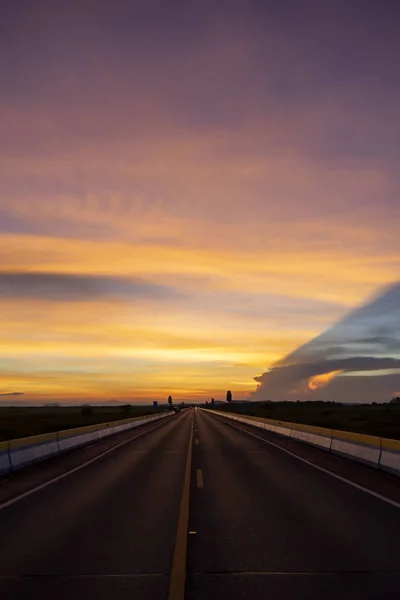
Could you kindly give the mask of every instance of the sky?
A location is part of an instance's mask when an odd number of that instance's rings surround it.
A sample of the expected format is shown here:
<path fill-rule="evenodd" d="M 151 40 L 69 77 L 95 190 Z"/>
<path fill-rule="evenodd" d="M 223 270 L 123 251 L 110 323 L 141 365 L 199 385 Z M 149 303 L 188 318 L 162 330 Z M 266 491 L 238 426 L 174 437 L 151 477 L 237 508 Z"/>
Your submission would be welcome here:
<path fill-rule="evenodd" d="M 400 391 L 397 363 L 371 363 L 365 359 L 400 360 L 398 344 L 381 344 L 381 337 L 400 335 L 398 312 L 381 313 L 379 299 L 398 292 L 400 257 L 399 218 L 400 61 L 399 3 L 379 0 L 280 0 L 113 0 L 19 0 L 3 0 L 0 29 L 0 394 L 3 402 L 17 392 L 24 401 L 138 401 L 224 398 L 228 388 L 236 399 L 327 399 L 362 401 L 368 388 L 371 401 L 386 401 Z M 353 340 L 343 325 L 372 303 L 374 307 Z M 333 343 L 342 347 L 338 353 L 326 350 Z"/>

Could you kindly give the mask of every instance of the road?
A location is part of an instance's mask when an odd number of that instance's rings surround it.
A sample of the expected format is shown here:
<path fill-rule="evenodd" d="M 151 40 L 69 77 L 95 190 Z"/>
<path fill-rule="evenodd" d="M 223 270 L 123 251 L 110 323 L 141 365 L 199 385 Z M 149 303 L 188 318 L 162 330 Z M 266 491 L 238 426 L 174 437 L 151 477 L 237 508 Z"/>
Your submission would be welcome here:
<path fill-rule="evenodd" d="M 293 441 L 289 449 L 300 457 L 287 453 L 289 442 L 270 433 L 235 425 L 203 411 L 188 410 L 155 426 L 135 430 L 12 475 L 0 483 L 0 596 L 3 600 L 92 599 L 178 600 L 263 599 L 307 600 L 398 599 L 400 595 L 400 486 L 395 478 L 343 460 Z M 303 461 L 301 457 L 321 466 L 325 471 Z M 349 482 L 331 475 L 331 471 Z"/>

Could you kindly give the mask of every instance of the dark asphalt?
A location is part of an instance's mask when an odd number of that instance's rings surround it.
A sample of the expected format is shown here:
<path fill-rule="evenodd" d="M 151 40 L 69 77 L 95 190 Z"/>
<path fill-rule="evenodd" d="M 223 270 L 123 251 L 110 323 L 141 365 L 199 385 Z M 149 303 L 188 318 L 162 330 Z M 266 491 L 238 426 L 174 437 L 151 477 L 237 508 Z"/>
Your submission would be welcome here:
<path fill-rule="evenodd" d="M 400 595 L 400 510 L 303 463 L 278 449 L 235 428 L 225 421 L 204 412 L 197 411 L 197 425 L 199 444 L 194 446 L 193 469 L 202 468 L 204 489 L 196 489 L 196 479 L 192 478 L 190 530 L 197 532 L 189 536 L 187 590 L 187 600 L 252 598 L 321 600 L 356 599 L 398 599 Z"/>
<path fill-rule="evenodd" d="M 61 600 L 68 599 L 163 600 L 167 598 L 191 427 L 195 423 L 192 468 L 187 566 L 186 600 L 246 599 L 313 600 L 397 600 L 400 596 L 400 510 L 308 465 L 219 418 L 201 411 L 186 411 L 147 433 L 142 428 L 22 471 L 0 482 L 0 503 L 92 458 L 116 444 L 144 433 L 80 470 L 0 511 L 0 600 Z M 357 478 L 374 490 L 395 498 L 398 480 L 345 461 L 331 464 L 343 477 Z M 293 441 L 291 448 L 329 469 L 330 457 L 326 454 Z M 281 438 L 253 429 L 264 439 L 280 442 Z"/>
<path fill-rule="evenodd" d="M 166 597 L 177 525 L 192 417 L 191 413 L 187 412 L 169 420 L 158 428 L 119 448 L 81 470 L 0 511 L 0 598 L 4 600 L 91 599 L 157 599 Z M 131 436 L 140 433 L 138 428 Z M 114 443 L 119 441 L 116 435 Z"/>

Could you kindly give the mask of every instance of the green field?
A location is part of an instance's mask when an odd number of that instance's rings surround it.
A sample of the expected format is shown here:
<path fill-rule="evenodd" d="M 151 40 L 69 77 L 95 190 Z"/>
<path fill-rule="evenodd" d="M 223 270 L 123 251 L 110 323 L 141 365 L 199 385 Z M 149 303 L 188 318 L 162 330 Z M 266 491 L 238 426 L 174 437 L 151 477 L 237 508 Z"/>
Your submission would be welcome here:
<path fill-rule="evenodd" d="M 166 407 L 159 407 L 155 408 L 151 405 L 146 406 L 124 405 L 116 406 L 58 406 L 26 407 L 0 407 L 0 441 L 4 441 L 34 435 L 53 432 L 112 421 L 162 412 Z"/>
<path fill-rule="evenodd" d="M 394 439 L 400 439 L 400 405 L 388 404 L 357 405 L 345 406 L 337 403 L 319 402 L 245 402 L 231 404 L 217 405 L 213 407 L 217 410 L 267 418 L 281 421 L 285 421 L 367 434 Z M 206 408 L 213 408 L 210 404 Z"/>

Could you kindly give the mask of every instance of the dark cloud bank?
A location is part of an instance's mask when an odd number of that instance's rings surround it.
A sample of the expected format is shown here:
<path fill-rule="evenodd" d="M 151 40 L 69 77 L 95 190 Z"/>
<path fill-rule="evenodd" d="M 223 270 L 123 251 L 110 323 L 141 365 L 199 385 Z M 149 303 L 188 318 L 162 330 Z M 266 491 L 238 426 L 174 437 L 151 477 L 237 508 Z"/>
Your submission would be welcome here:
<path fill-rule="evenodd" d="M 253 394 L 253 399 L 264 400 L 324 400 L 350 402 L 385 402 L 400 391 L 400 283 L 396 283 L 366 305 L 354 311 L 340 322 L 319 336 L 300 347 L 273 366 L 270 370 L 255 378 L 259 388 Z M 311 389 L 310 384 L 313 379 L 336 371 L 342 371 L 324 385 Z"/>

